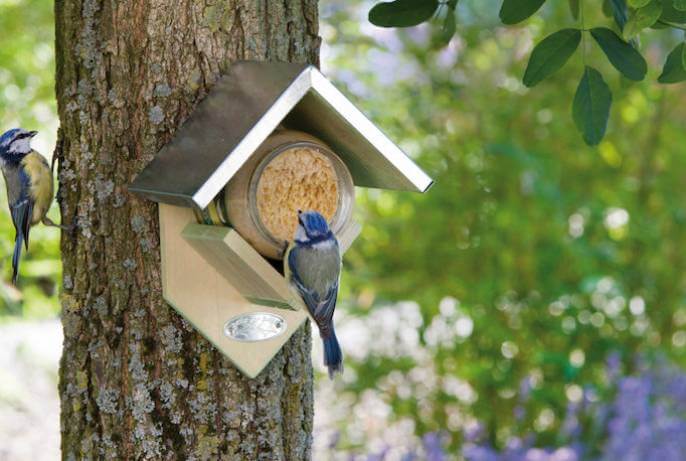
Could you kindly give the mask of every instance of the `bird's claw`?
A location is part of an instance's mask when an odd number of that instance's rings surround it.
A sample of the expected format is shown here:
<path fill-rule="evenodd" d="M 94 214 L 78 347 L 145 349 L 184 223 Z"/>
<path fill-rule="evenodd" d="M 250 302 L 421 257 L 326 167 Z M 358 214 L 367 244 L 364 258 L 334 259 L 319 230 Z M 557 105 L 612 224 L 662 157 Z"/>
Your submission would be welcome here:
<path fill-rule="evenodd" d="M 47 226 L 59 228 L 70 235 L 74 234 L 78 227 L 78 224 L 76 218 L 74 220 L 71 224 L 57 224 L 47 217 L 42 218 L 42 223 Z"/>

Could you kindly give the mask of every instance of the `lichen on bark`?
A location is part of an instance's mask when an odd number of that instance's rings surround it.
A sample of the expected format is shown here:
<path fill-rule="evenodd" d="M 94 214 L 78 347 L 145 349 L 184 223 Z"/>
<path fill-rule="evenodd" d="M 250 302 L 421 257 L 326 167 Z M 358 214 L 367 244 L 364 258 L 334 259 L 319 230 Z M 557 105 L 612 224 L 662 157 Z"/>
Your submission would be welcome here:
<path fill-rule="evenodd" d="M 181 0 L 56 0 L 57 99 L 61 125 L 56 153 L 60 161 L 58 198 L 64 222 L 77 222 L 77 233 L 61 238 L 64 272 L 62 295 L 64 342 L 60 373 L 62 452 L 63 459 L 238 459 L 301 460 L 310 458 L 312 423 L 312 379 L 310 326 L 300 329 L 255 381 L 244 377 L 161 299 L 159 237 L 156 206 L 127 193 L 127 185 L 177 129 L 233 60 L 248 59 L 318 63 L 317 0 Z"/>

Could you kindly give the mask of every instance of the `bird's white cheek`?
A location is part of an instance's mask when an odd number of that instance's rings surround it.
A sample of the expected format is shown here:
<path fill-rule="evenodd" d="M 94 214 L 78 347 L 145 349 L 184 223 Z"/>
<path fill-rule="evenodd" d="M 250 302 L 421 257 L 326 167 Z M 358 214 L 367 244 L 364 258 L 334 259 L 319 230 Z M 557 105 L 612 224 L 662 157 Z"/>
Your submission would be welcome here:
<path fill-rule="evenodd" d="M 319 242 L 315 243 L 312 247 L 318 250 L 326 250 L 330 249 L 334 246 L 335 242 L 334 240 L 326 240 Z"/>
<path fill-rule="evenodd" d="M 295 238 L 295 240 L 302 242 L 305 242 L 309 240 L 303 227 L 299 225 L 296 231 Z"/>
<path fill-rule="evenodd" d="M 23 138 L 15 141 L 11 144 L 10 149 L 10 153 L 23 153 L 30 152 L 31 148 L 30 147 L 30 138 Z"/>

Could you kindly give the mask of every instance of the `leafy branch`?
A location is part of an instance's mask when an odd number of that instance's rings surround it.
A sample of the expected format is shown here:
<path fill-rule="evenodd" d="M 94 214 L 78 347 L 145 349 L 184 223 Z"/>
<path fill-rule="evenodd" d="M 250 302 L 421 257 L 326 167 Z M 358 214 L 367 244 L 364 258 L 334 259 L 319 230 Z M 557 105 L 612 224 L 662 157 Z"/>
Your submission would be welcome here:
<path fill-rule="evenodd" d="M 605 135 L 612 102 L 612 92 L 599 71 L 586 63 L 585 52 L 586 35 L 590 35 L 616 70 L 624 77 L 633 81 L 643 81 L 647 72 L 647 63 L 639 51 L 638 37 L 646 28 L 661 29 L 668 28 L 686 31 L 686 0 L 605 0 L 602 5 L 603 14 L 612 17 L 616 31 L 608 27 L 586 28 L 584 23 L 583 0 L 568 0 L 571 15 L 575 21 L 581 18 L 581 28 L 564 28 L 547 36 L 533 48 L 522 82 L 528 87 L 534 87 L 558 71 L 575 53 L 583 40 L 582 58 L 584 63 L 584 70 L 573 100 L 572 109 L 573 120 L 588 145 L 597 145 Z M 456 15 L 458 0 L 396 0 L 376 4 L 369 12 L 369 22 L 381 27 L 411 27 L 430 21 L 439 23 L 438 45 L 447 45 L 455 34 L 457 26 Z M 518 24 L 537 13 L 547 0 L 503 0 L 499 14 L 502 23 L 508 25 Z M 657 82 L 666 84 L 686 81 L 686 45 L 681 41 L 668 55 Z"/>

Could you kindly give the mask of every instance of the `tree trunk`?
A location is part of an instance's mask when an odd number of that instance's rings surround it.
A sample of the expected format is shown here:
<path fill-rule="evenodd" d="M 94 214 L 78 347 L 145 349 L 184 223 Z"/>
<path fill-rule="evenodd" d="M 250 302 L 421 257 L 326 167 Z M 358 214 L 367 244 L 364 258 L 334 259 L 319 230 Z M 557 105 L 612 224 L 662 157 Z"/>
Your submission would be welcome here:
<path fill-rule="evenodd" d="M 161 290 L 157 206 L 127 193 L 127 185 L 171 136 L 233 60 L 241 59 L 270 60 L 317 63 L 319 42 L 317 0 L 56 0 L 57 99 L 61 125 L 56 153 L 60 161 L 58 198 L 64 223 L 77 222 L 78 228 L 74 235 L 63 234 L 61 245 L 64 269 L 62 300 L 63 310 L 64 346 L 60 372 L 62 451 L 63 459 L 155 459 L 302 460 L 310 458 L 313 405 L 310 328 L 301 328 L 256 380 L 246 379 L 163 301 Z"/>

